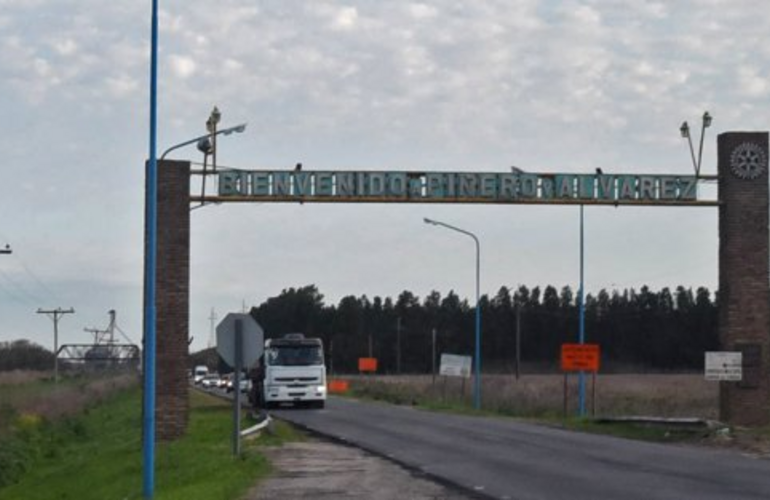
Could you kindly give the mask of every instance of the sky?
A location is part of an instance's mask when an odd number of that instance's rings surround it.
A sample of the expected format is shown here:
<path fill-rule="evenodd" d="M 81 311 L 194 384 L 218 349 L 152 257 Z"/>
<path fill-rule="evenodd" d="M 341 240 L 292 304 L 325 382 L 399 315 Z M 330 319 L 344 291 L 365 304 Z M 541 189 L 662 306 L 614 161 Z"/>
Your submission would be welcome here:
<path fill-rule="evenodd" d="M 160 0 L 158 151 L 205 133 L 205 121 L 215 104 L 222 111 L 222 127 L 248 122 L 248 130 L 219 140 L 218 164 L 242 169 L 289 168 L 302 161 L 305 170 L 413 170 L 509 172 L 512 165 L 533 172 L 692 174 L 690 152 L 678 129 L 683 120 L 689 121 L 697 145 L 703 111 L 715 118 L 704 139 L 703 174 L 716 173 L 716 135 L 731 130 L 767 131 L 770 99 L 770 17 L 762 0 L 685 0 L 674 2 L 631 0 L 388 1 L 238 1 Z M 59 322 L 60 344 L 92 341 L 85 328 L 106 328 L 112 308 L 120 328 L 133 342 L 140 342 L 142 321 L 144 162 L 149 155 L 149 102 L 150 2 L 79 0 L 0 0 L 0 143 L 2 150 L 0 193 L 0 247 L 9 244 L 14 253 L 0 256 L 0 342 L 25 338 L 51 349 L 54 325 L 37 309 L 75 308 Z M 406 288 L 422 298 L 433 290 L 475 300 L 475 247 L 469 238 L 422 222 L 426 216 L 475 232 L 481 243 L 481 293 L 494 295 L 500 287 L 579 284 L 579 209 L 575 206 L 277 204 L 212 205 L 192 212 L 190 330 L 193 351 L 209 346 L 213 311 L 217 317 L 257 304 L 287 288 L 315 284 L 331 305 L 347 295 L 395 297 Z M 715 208 L 589 207 L 585 209 L 585 286 L 589 293 L 605 288 L 717 287 L 717 216 Z M 173 153 L 172 158 L 201 161 L 203 156 L 193 146 Z"/>

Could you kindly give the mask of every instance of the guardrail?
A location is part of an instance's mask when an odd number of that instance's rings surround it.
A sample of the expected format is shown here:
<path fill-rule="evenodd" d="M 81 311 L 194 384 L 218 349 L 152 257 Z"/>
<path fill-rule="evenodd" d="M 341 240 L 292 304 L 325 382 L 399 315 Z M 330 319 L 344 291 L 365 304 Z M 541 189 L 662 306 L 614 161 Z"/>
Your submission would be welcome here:
<path fill-rule="evenodd" d="M 250 436 L 248 435 L 254 434 L 263 430 L 269 426 L 272 420 L 269 414 L 265 412 L 263 414 L 265 418 L 260 422 L 249 428 L 241 430 L 240 433 L 241 437 Z M 190 384 L 190 387 L 194 389 L 205 393 L 206 394 L 228 401 L 232 401 L 232 399 L 228 393 L 223 394 L 218 390 L 208 390 L 202 387 L 200 387 L 194 384 Z M 241 406 L 246 407 L 250 406 L 248 402 L 244 401 Z"/>

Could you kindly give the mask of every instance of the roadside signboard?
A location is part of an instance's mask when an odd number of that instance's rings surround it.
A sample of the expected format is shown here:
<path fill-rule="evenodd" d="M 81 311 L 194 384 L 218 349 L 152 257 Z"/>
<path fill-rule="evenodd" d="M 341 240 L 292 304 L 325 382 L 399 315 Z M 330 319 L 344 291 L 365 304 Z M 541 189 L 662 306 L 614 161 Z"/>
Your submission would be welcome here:
<path fill-rule="evenodd" d="M 264 333 L 262 328 L 248 313 L 228 313 L 216 327 L 217 341 L 217 352 L 228 365 L 234 368 L 236 364 L 235 331 L 235 324 L 237 320 L 241 320 L 242 330 L 242 344 L 241 351 L 242 355 L 241 366 L 246 369 L 251 368 L 263 353 L 264 347 Z"/>
<path fill-rule="evenodd" d="M 470 378 L 471 372 L 472 358 L 469 356 L 465 356 L 441 353 L 441 356 L 439 374 L 443 376 L 449 376 L 466 378 Z"/>
<path fill-rule="evenodd" d="M 563 372 L 586 371 L 595 373 L 599 371 L 600 361 L 600 349 L 598 344 L 562 344 L 561 351 L 561 368 Z"/>
<path fill-rule="evenodd" d="M 721 351 L 719 352 L 705 352 L 705 379 L 711 381 L 742 381 L 742 352 L 733 352 Z"/>
<path fill-rule="evenodd" d="M 359 358 L 358 363 L 358 367 L 360 372 L 366 372 L 373 373 L 377 371 L 377 358 Z"/>

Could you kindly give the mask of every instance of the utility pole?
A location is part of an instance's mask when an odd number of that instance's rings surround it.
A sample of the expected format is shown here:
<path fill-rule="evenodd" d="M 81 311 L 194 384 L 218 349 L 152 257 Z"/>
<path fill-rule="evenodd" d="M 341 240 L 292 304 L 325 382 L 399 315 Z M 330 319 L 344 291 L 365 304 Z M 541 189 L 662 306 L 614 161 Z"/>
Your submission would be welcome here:
<path fill-rule="evenodd" d="M 58 383 L 58 322 L 61 316 L 68 314 L 75 314 L 75 310 L 71 307 L 65 310 L 60 307 L 57 308 L 52 310 L 44 310 L 40 308 L 37 310 L 37 314 L 45 314 L 51 318 L 54 324 L 54 369 L 55 383 Z"/>
<path fill-rule="evenodd" d="M 436 371 L 436 328 L 432 328 L 432 361 L 431 365 L 432 369 L 432 384 L 435 385 Z"/>
<path fill-rule="evenodd" d="M 397 318 L 397 347 L 396 370 L 397 374 L 401 375 L 401 318 L 399 315 Z"/>
<path fill-rule="evenodd" d="M 208 345 L 209 349 L 210 348 L 214 347 L 215 339 L 215 325 L 218 318 L 214 308 L 212 306 L 211 314 L 208 318 L 210 322 L 210 335 Z"/>
<path fill-rule="evenodd" d="M 521 302 L 517 301 L 516 310 L 516 334 L 515 338 L 516 346 L 515 374 L 516 380 L 519 380 L 520 374 L 520 368 L 521 358 L 520 354 L 521 350 L 521 329 L 520 331 L 521 323 L 521 310 L 520 303 Z"/>

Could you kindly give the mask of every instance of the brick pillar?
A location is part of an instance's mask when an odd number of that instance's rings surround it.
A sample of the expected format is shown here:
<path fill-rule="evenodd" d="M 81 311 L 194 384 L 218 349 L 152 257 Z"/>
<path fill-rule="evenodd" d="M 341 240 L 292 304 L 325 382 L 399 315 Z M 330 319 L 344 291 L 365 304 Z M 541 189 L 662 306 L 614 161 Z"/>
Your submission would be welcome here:
<path fill-rule="evenodd" d="M 189 410 L 187 368 L 188 370 L 189 278 L 190 212 L 189 208 L 190 162 L 164 160 L 158 161 L 157 192 L 156 313 L 156 433 L 157 440 L 173 440 L 182 436 L 187 429 Z"/>
<path fill-rule="evenodd" d="M 768 133 L 730 132 L 718 136 L 719 217 L 719 330 L 721 349 L 727 351 L 741 351 L 743 355 L 743 380 L 739 382 L 720 382 L 720 419 L 733 425 L 760 426 L 770 423 L 770 287 L 768 215 Z"/>

